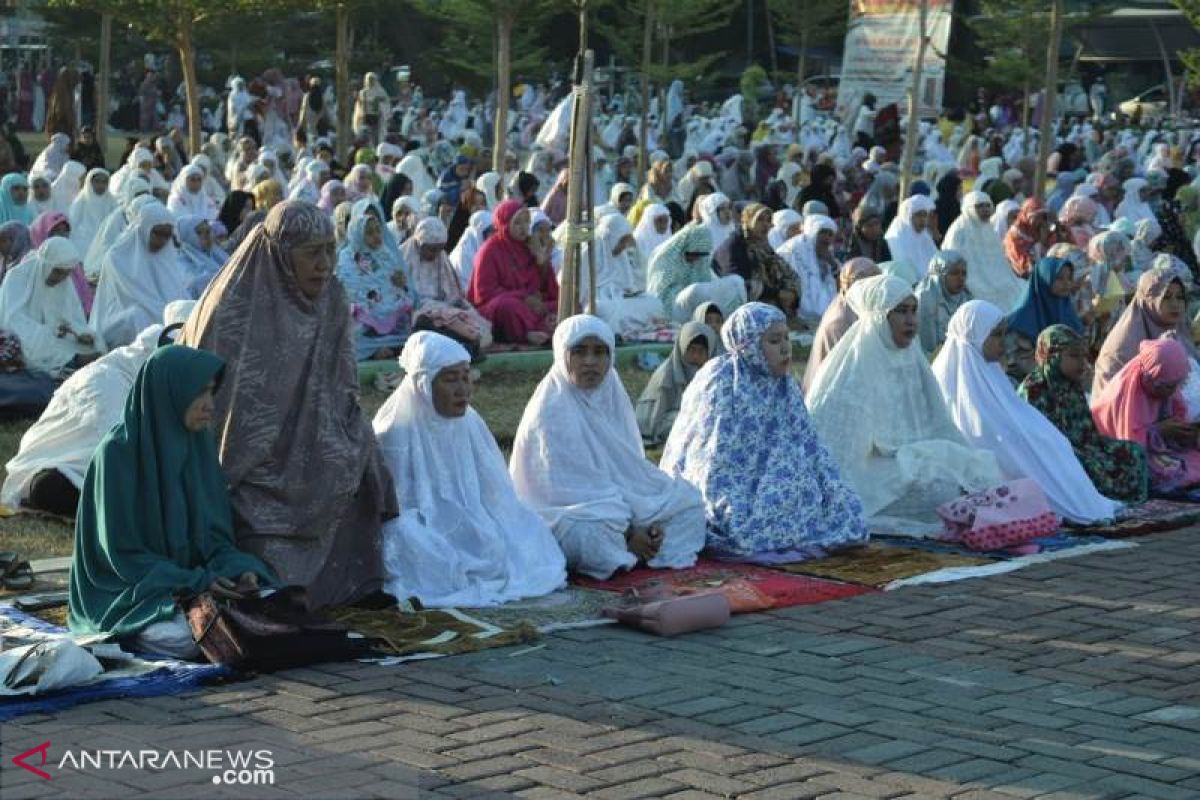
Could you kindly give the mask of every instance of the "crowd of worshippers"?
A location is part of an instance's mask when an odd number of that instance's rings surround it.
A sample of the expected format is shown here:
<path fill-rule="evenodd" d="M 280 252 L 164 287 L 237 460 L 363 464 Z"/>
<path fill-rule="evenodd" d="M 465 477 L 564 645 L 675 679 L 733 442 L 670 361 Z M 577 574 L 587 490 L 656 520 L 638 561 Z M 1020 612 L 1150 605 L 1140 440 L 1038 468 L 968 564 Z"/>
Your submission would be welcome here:
<path fill-rule="evenodd" d="M 344 179 L 333 178 L 331 150 L 320 142 L 289 171 L 275 153 L 243 138 L 229 154 L 217 136 L 185 167 L 168 141 L 132 148 L 119 170 L 84 169 L 56 137 L 30 171 L 0 180 L 0 396 L 6 409 L 44 409 L 8 465 L 0 502 L 76 518 L 70 628 L 131 638 L 144 651 L 194 656 L 194 644 L 172 597 L 181 589 L 238 597 L 270 585 L 304 585 L 315 607 L 361 601 L 381 591 L 432 606 L 481 606 L 554 592 L 570 571 L 602 580 L 631 567 L 687 568 L 699 555 L 765 564 L 801 561 L 864 545 L 873 529 L 924 536 L 939 532 L 938 505 L 1018 479 L 1032 479 L 1066 523 L 1108 521 L 1125 505 L 1200 484 L 1200 360 L 1189 318 L 1200 196 L 1179 148 L 1129 131 L 1104 133 L 1097 157 L 1066 143 L 1052 155 L 1053 193 L 1036 200 L 1024 158 L 1006 171 L 999 155 L 980 159 L 976 175 L 924 153 L 932 184 L 916 180 L 901 201 L 898 169 L 883 149 L 854 150 L 854 162 L 790 147 L 769 184 L 782 208 L 724 191 L 741 161 L 719 168 L 703 157 L 682 166 L 656 151 L 641 185 L 621 162 L 593 216 L 581 284 L 595 287 L 594 314 L 556 319 L 567 187 L 557 153 L 535 150 L 528 171 L 490 172 L 465 153 L 451 159 L 436 179 L 430 152 L 362 149 Z M 553 347 L 553 364 L 525 409 L 508 464 L 472 403 L 472 365 L 494 344 Z M 668 331 L 675 344 L 635 403 L 616 372 L 618 343 Z M 398 357 L 406 376 L 371 423 L 359 408 L 359 360 Z M 815 337 L 802 371 L 792 360 L 802 331 Z M 656 465 L 645 446 L 663 447 Z"/>

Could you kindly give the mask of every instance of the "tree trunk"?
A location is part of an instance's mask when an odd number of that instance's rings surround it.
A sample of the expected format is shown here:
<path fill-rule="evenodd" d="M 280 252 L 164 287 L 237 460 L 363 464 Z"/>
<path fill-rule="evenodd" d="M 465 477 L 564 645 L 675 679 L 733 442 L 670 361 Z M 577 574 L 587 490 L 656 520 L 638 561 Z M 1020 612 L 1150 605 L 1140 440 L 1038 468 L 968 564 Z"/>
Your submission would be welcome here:
<path fill-rule="evenodd" d="M 648 120 L 650 93 L 650 71 L 652 59 L 653 9 L 653 0 L 646 0 L 643 35 L 643 54 L 641 76 L 641 97 L 638 164 L 638 181 L 645 182 L 649 166 L 647 140 L 648 134 Z"/>
<path fill-rule="evenodd" d="M 746 66 L 749 67 L 754 63 L 753 58 L 754 32 L 754 4 L 753 0 L 747 0 L 746 7 L 747 18 L 746 37 Z"/>
<path fill-rule="evenodd" d="M 195 49 L 191 24 L 189 20 L 179 32 L 178 47 L 181 69 L 183 73 L 187 107 L 189 155 L 194 156 L 199 154 L 202 141 L 202 122 L 200 116 L 199 89 L 195 66 Z"/>
<path fill-rule="evenodd" d="M 1039 147 L 1033 188 L 1034 196 L 1040 200 L 1044 197 L 1047 165 L 1048 160 L 1054 141 L 1053 134 L 1056 116 L 1058 59 L 1063 20 L 1063 0 L 1053 0 L 1050 38 L 1048 43 L 1044 95 L 1040 124 Z"/>
<path fill-rule="evenodd" d="M 919 38 L 918 49 L 914 66 L 908 101 L 908 115 L 901 162 L 901 177 L 900 198 L 908 197 L 908 188 L 912 180 L 912 162 L 915 154 L 919 112 L 920 108 L 919 97 L 927 39 L 928 0 L 921 0 L 919 10 Z"/>
<path fill-rule="evenodd" d="M 511 36 L 513 24 L 513 17 L 501 11 L 497 19 L 497 97 L 493 152 L 493 170 L 502 175 L 505 155 L 507 151 L 507 127 L 511 90 Z"/>
<path fill-rule="evenodd" d="M 1177 116 L 1179 112 L 1177 95 L 1175 89 L 1175 83 L 1171 66 L 1171 61 L 1157 26 L 1150 20 L 1148 22 L 1157 44 L 1163 64 L 1169 113 L 1173 116 Z"/>
<path fill-rule="evenodd" d="M 335 11 L 336 23 L 335 46 L 335 89 L 337 109 L 337 158 L 345 158 L 352 143 L 352 129 L 353 102 L 350 84 L 350 57 L 351 39 L 350 10 L 344 3 L 339 3 Z"/>
<path fill-rule="evenodd" d="M 659 129 L 659 149 L 665 149 L 666 129 L 666 117 L 667 113 L 666 104 L 667 84 L 665 77 L 658 87 L 659 115 L 658 125 Z M 669 52 L 671 32 L 669 27 L 663 25 L 661 29 L 662 33 L 662 49 L 661 74 L 665 76 L 669 74 L 667 70 L 669 63 Z"/>
<path fill-rule="evenodd" d="M 569 226 L 579 226 L 582 220 L 583 194 L 589 162 L 589 140 L 592 74 L 595 54 L 589 50 L 584 53 L 580 82 L 574 93 L 570 139 L 569 172 L 567 191 L 566 218 Z M 579 313 L 579 279 L 581 248 L 580 244 L 572 244 L 566 248 L 560 280 L 557 314 L 560 320 Z M 589 307 L 595 306 L 594 287 L 589 302 Z"/>
<path fill-rule="evenodd" d="M 105 13 L 101 15 L 100 47 L 98 65 L 98 73 L 96 77 L 95 119 L 95 129 L 98 144 L 107 164 L 107 135 L 109 112 L 109 100 L 111 76 L 111 43 L 113 18 L 111 13 Z"/>
<path fill-rule="evenodd" d="M 1022 155 L 1027 155 L 1030 142 L 1029 130 L 1030 124 L 1030 87 L 1027 81 L 1023 88 L 1022 129 L 1023 134 L 1022 147 Z"/>
<path fill-rule="evenodd" d="M 778 87 L 779 85 L 779 70 L 775 39 L 774 24 L 769 5 L 769 0 L 763 0 L 765 25 L 769 49 L 772 82 Z"/>

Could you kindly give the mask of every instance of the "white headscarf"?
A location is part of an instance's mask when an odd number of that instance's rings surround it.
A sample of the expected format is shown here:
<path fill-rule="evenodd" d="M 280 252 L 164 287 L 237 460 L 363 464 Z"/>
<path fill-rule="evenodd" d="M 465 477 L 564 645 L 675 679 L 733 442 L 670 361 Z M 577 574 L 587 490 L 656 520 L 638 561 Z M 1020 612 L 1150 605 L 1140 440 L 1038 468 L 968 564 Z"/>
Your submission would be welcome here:
<path fill-rule="evenodd" d="M 1000 476 L 990 453 L 981 458 L 964 457 L 965 441 L 951 418 L 925 356 L 916 340 L 906 348 L 897 347 L 887 318 L 890 311 L 914 293 L 905 280 L 883 275 L 855 281 L 846 298 L 858 318 L 830 353 L 808 392 L 807 400 L 811 416 L 821 438 L 838 463 L 846 480 L 861 496 L 867 517 L 875 516 L 904 495 L 910 484 L 953 460 L 963 484 L 975 491 L 997 483 Z M 881 480 L 880 461 L 895 462 L 887 465 L 895 480 Z"/>
<path fill-rule="evenodd" d="M 172 301 L 190 298 L 187 275 L 180 263 L 177 248 L 172 238 L 155 254 L 147 249 L 152 228 L 164 225 L 175 226 L 175 216 L 161 204 L 153 202 L 142 206 L 137 215 L 136 222 L 121 235 L 105 255 L 93 308 L 93 323 L 111 345 L 122 345 L 132 341 L 139 331 L 161 318 L 165 306 Z"/>
<path fill-rule="evenodd" d="M 71 204 L 68 214 L 71 230 L 70 238 L 81 255 L 87 253 L 93 240 L 104 220 L 118 208 L 118 201 L 107 188 L 104 194 L 96 194 L 92 186 L 92 179 L 98 175 L 109 176 L 107 170 L 96 168 L 87 173 L 82 189 Z"/>
<path fill-rule="evenodd" d="M 0 327 L 14 333 L 20 341 L 24 360 L 29 368 L 56 375 L 77 355 L 105 351 L 104 342 L 90 327 L 76 288 L 69 276 L 53 286 L 46 285 L 52 270 L 59 268 L 73 269 L 80 261 L 78 251 L 68 238 L 51 237 L 9 272 L 0 288 Z M 68 325 L 75 334 L 93 336 L 94 342 L 89 345 L 80 344 L 74 335 L 58 336 L 58 327 L 63 324 Z"/>
<path fill-rule="evenodd" d="M 644 211 L 636 227 L 634 234 L 643 262 L 648 264 L 654 252 L 671 238 L 670 213 L 666 206 L 661 204 L 650 204 Z M 667 231 L 659 235 L 654 224 L 654 219 L 666 216 L 668 220 Z"/>
<path fill-rule="evenodd" d="M 39 419 L 23 435 L 18 452 L 6 465 L 7 476 L 0 492 L 0 502 L 13 509 L 20 505 L 34 476 L 45 469 L 55 468 L 78 488 L 82 487 L 86 471 L 99 442 L 123 417 L 125 400 L 141 366 L 157 348 L 165 325 L 157 323 L 144 329 L 131 344 L 116 349 L 72 374 L 55 392 L 48 406 Z M 185 304 L 170 304 L 164 311 L 164 324 L 184 323 L 194 304 L 190 301 Z"/>
<path fill-rule="evenodd" d="M 1123 198 L 1116 208 L 1113 217 L 1118 218 L 1124 217 L 1135 223 L 1146 221 L 1149 225 L 1148 237 L 1147 241 L 1152 242 L 1158 239 L 1162 232 L 1161 226 L 1148 202 L 1141 199 L 1139 193 L 1141 189 L 1147 187 L 1148 183 L 1144 178 L 1130 178 L 1123 183 L 1124 194 Z"/>
<path fill-rule="evenodd" d="M 837 226 L 830 217 L 813 213 L 804 218 L 802 235 L 792 238 L 779 249 L 779 254 L 791 267 L 799 279 L 800 289 L 800 314 L 807 318 L 820 318 L 837 294 L 837 265 L 819 262 L 815 249 L 817 238 L 822 230 L 837 232 Z"/>
<path fill-rule="evenodd" d="M 1003 243 L 991 220 L 981 220 L 975 207 L 980 204 L 993 204 L 989 196 L 982 192 L 972 191 L 964 195 L 961 204 L 961 214 L 950 226 L 943 241 L 942 249 L 955 251 L 963 255 L 967 262 L 967 287 L 975 298 L 988 301 L 1003 309 L 1010 309 L 1023 295 L 1026 282 L 1015 275 L 1004 251 Z"/>
<path fill-rule="evenodd" d="M 937 252 L 937 248 L 927 226 L 922 232 L 917 233 L 912 224 L 914 214 L 921 211 L 935 212 L 935 203 L 924 195 L 914 195 L 900 204 L 897 215 L 889 226 L 885 236 L 893 260 L 906 262 L 913 266 L 920 275 L 925 275 L 930 261 Z"/>
<path fill-rule="evenodd" d="M 704 196 L 698 203 L 701 222 L 708 228 L 712 237 L 712 247 L 714 253 L 728 237 L 733 235 L 737 229 L 735 217 L 731 212 L 731 221 L 727 224 L 721 224 L 719 217 L 719 207 L 728 205 L 732 211 L 732 204 L 725 194 L 717 192 Z"/>
<path fill-rule="evenodd" d="M 491 229 L 493 224 L 492 213 L 487 210 L 481 210 L 473 213 L 469 219 L 468 225 L 449 257 L 451 264 L 458 274 L 462 285 L 469 286 L 473 274 L 475 257 L 486 239 L 487 231 Z"/>
<path fill-rule="evenodd" d="M 802 222 L 803 218 L 800 213 L 790 208 L 786 208 L 776 212 L 772 216 L 772 227 L 768 235 L 768 244 L 777 251 L 788 241 L 788 229 Z"/>
<path fill-rule="evenodd" d="M 70 135 L 59 132 L 52 135 L 48 144 L 39 154 L 32 165 L 30 172 L 40 172 L 47 175 L 52 181 L 70 158 L 69 154 L 71 141 Z"/>
<path fill-rule="evenodd" d="M 70 159 L 63 166 L 51 185 L 51 209 L 67 215 L 72 203 L 81 190 L 81 181 L 88 169 L 81 163 Z"/>
<path fill-rule="evenodd" d="M 643 525 L 659 520 L 683 504 L 701 504 L 699 492 L 681 479 L 674 479 L 647 460 L 631 401 L 615 370 L 615 338 L 612 329 L 597 317 L 578 314 L 560 322 L 553 335 L 554 365 L 538 386 L 523 415 L 515 440 L 509 469 L 518 495 L 535 509 L 552 528 L 565 518 Z M 570 349 L 589 337 L 601 339 L 612 357 L 609 372 L 597 388 L 586 391 L 575 386 L 568 377 L 567 360 Z"/>
<path fill-rule="evenodd" d="M 384 526 L 383 545 L 388 591 L 398 597 L 417 596 L 425 606 L 482 606 L 545 594 L 564 585 L 566 577 L 564 557 L 547 524 L 517 498 L 500 451 L 484 420 L 470 407 L 463 417 L 442 417 L 433 406 L 433 381 L 444 368 L 470 363 L 470 355 L 459 343 L 439 334 L 421 330 L 408 338 L 399 361 L 406 377 L 374 417 L 374 428 L 382 454 L 394 479 L 401 516 Z"/>
<path fill-rule="evenodd" d="M 187 216 L 197 216 L 210 220 L 215 218 L 215 210 L 210 199 L 203 189 L 203 180 L 199 190 L 194 192 L 190 191 L 187 186 L 187 180 L 191 175 L 203 179 L 204 173 L 202 169 L 196 165 L 189 164 L 183 168 L 173 181 L 167 203 L 167 208 L 179 218 Z"/>
<path fill-rule="evenodd" d="M 493 171 L 489 171 L 480 175 L 475 182 L 475 188 L 483 193 L 486 203 L 486 207 L 489 211 L 494 209 L 504 198 L 497 196 L 497 188 L 500 184 L 502 179 L 499 173 Z"/>
<path fill-rule="evenodd" d="M 955 423 L 970 445 L 993 452 L 1006 479 L 1031 478 L 1043 489 L 1055 513 L 1073 522 L 1086 523 L 1112 518 L 1121 505 L 1100 495 L 1074 453 L 1070 441 L 1045 417 L 1017 394 L 999 363 L 986 361 L 982 351 L 983 343 L 1006 316 L 999 308 L 985 301 L 973 300 L 962 305 L 950 319 L 945 343 L 931 367 Z"/>
<path fill-rule="evenodd" d="M 216 176 L 216 172 L 212 158 L 204 153 L 199 153 L 191 159 L 191 164 L 198 166 L 203 170 L 205 176 L 203 186 L 204 191 L 215 208 L 219 209 L 227 197 L 227 193 Z"/>
<path fill-rule="evenodd" d="M 1002 242 L 1005 238 L 1010 225 L 1008 217 L 1014 210 L 1019 211 L 1020 207 L 1020 203 L 1014 199 L 1010 198 L 1002 201 L 996 205 L 991 222 L 993 228 Z"/>
<path fill-rule="evenodd" d="M 416 197 L 423 197 L 430 191 L 437 187 L 422 158 L 413 151 L 402 159 L 397 166 L 397 171 L 404 174 L 412 181 L 413 187 L 412 194 Z"/>

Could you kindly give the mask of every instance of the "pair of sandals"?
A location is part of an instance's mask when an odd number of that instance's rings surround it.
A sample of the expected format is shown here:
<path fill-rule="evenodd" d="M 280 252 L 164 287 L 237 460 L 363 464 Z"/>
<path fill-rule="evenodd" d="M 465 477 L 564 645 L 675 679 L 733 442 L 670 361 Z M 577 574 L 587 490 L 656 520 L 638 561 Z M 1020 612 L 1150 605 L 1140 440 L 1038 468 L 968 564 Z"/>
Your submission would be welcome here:
<path fill-rule="evenodd" d="M 0 552 L 0 586 L 7 590 L 14 591 L 26 591 L 34 586 L 36 579 L 29 562 L 21 559 L 15 551 Z"/>

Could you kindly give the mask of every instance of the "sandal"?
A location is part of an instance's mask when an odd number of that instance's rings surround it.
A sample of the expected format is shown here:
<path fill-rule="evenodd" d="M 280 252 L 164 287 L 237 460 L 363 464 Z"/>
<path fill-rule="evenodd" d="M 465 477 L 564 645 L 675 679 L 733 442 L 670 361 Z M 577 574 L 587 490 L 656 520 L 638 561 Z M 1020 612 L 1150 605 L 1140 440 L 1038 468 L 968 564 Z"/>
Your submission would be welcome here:
<path fill-rule="evenodd" d="M 5 570 L 1 579 L 5 588 L 14 591 L 24 591 L 33 587 L 36 581 L 35 576 L 28 561 L 11 562 Z"/>

